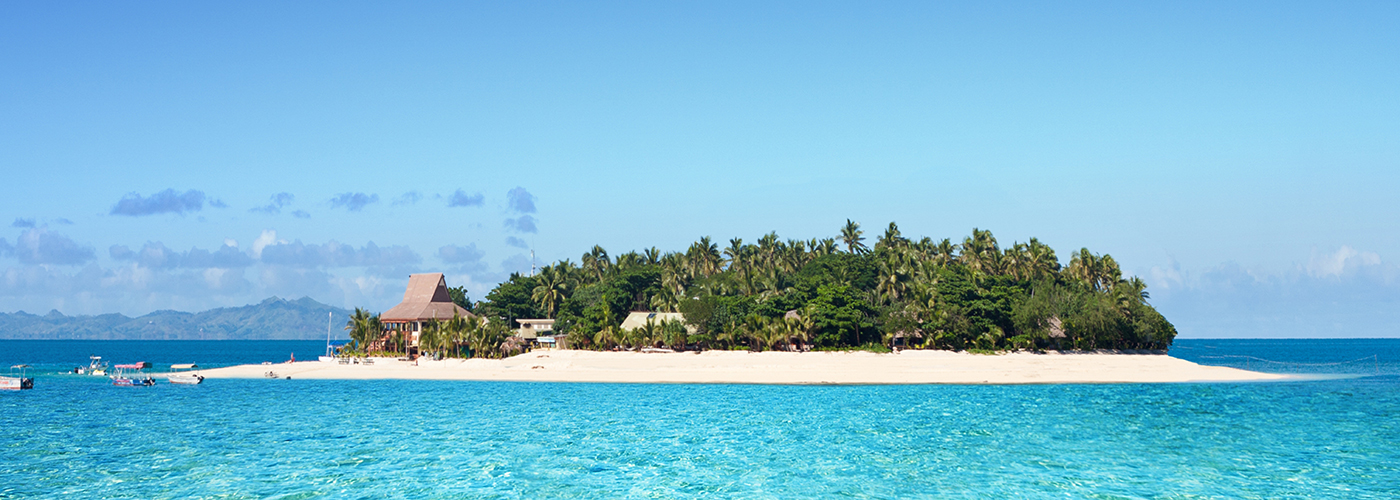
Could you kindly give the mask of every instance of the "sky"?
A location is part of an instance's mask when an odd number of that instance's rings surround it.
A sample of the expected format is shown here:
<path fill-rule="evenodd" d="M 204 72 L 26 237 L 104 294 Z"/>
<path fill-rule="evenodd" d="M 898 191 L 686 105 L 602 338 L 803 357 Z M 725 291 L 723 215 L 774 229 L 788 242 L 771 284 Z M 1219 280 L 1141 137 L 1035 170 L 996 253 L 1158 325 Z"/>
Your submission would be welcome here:
<path fill-rule="evenodd" d="M 650 247 L 678 252 L 700 237 L 752 241 L 773 230 L 784 238 L 832 237 L 849 218 L 874 236 L 893 220 L 907 236 L 962 239 L 974 228 L 989 229 L 1004 246 L 1036 236 L 1066 259 L 1080 247 L 1107 254 L 1148 283 L 1152 303 L 1187 337 L 1400 337 L 1400 67 L 1400 3 L 1371 2 L 339 2 L 0 3 L 0 312 L 137 315 L 164 309 L 192 311 L 254 303 L 273 295 L 381 311 L 399 302 L 410 272 L 443 272 L 478 300 L 510 273 L 560 259 L 574 260 L 597 243 L 613 254 Z"/>

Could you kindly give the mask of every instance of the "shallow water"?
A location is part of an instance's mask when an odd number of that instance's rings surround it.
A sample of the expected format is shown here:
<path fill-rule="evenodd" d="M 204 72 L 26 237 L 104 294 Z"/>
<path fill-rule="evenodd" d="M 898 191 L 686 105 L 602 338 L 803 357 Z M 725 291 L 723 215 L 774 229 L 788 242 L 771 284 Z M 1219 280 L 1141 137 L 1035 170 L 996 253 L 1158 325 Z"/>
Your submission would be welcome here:
<path fill-rule="evenodd" d="M 858 497 L 897 498 L 1080 497 L 1393 498 L 1400 493 L 1400 430 L 1393 416 L 1400 412 L 1399 340 L 1358 346 L 1351 341 L 1267 342 L 1261 345 L 1226 341 L 1180 341 L 1173 354 L 1190 359 L 1192 351 L 1282 361 L 1285 372 L 1358 374 L 1352 378 L 1285 383 L 980 386 L 804 386 L 591 384 L 422 381 L 213 380 L 198 386 L 113 387 L 97 377 L 39 374 L 35 390 L 0 394 L 0 498 L 371 498 Z M 0 341 L 0 359 L 10 365 L 15 352 L 52 352 L 75 358 L 37 360 L 54 371 L 86 359 L 82 350 Z M 145 345 L 148 361 L 230 364 L 223 359 L 189 359 L 193 344 Z M 314 357 L 318 343 L 258 346 L 270 354 L 224 353 L 245 362 L 302 345 Z M 1376 355 L 1370 374 L 1356 364 L 1315 366 L 1323 359 Z M 215 344 L 238 352 L 240 343 Z"/>

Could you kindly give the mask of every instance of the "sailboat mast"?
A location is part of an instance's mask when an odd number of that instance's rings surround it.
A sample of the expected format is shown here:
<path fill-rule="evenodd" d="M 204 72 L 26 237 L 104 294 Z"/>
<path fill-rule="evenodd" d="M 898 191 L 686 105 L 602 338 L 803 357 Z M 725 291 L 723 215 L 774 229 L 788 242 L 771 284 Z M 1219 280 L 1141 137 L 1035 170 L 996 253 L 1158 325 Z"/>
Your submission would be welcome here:
<path fill-rule="evenodd" d="M 331 348 L 330 344 L 331 338 L 331 331 L 333 319 L 334 312 L 329 310 L 328 315 L 327 335 L 326 342 L 326 356 L 331 356 Z"/>

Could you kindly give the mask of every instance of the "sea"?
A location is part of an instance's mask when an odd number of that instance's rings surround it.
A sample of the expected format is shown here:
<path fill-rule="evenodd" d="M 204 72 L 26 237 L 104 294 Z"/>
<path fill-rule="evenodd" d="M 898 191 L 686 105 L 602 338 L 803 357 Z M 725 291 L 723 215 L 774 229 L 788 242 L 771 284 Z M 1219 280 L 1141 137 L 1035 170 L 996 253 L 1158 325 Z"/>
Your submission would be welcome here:
<path fill-rule="evenodd" d="M 0 498 L 91 499 L 552 498 L 1400 498 L 1400 339 L 1284 340 L 1181 340 L 1169 354 L 1198 363 L 1300 375 L 1286 382 L 1132 384 L 794 386 L 430 381 L 210 380 L 196 386 L 115 387 L 102 377 L 65 373 L 97 356 L 116 363 L 151 362 L 159 372 L 173 363 L 197 363 L 203 367 L 313 359 L 325 349 L 318 341 L 0 341 L 0 369 L 25 362 L 36 381 L 33 391 L 0 391 Z"/>

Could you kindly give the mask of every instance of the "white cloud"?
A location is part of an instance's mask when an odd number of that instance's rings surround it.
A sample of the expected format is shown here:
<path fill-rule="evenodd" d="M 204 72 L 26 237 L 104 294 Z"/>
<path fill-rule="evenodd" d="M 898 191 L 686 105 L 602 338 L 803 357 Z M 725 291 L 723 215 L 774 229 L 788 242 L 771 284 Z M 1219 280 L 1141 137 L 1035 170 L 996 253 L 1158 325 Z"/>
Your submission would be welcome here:
<path fill-rule="evenodd" d="M 1186 270 L 1174 261 L 1169 266 L 1151 268 L 1148 273 L 1152 303 L 1177 326 L 1183 338 L 1218 337 L 1250 338 L 1259 337 L 1400 337 L 1400 269 L 1385 263 L 1379 254 L 1344 246 L 1330 253 L 1316 253 L 1306 262 L 1285 270 L 1270 270 L 1229 262 L 1203 269 Z"/>
<path fill-rule="evenodd" d="M 116 203 L 110 211 L 110 215 L 137 216 L 144 216 L 165 213 L 173 213 L 182 215 L 188 212 L 195 212 L 201 210 L 207 196 L 201 191 L 191 189 L 181 194 L 173 189 L 167 189 L 144 198 L 138 193 L 129 193 Z M 214 206 L 226 206 L 220 201 L 215 200 Z"/>
<path fill-rule="evenodd" d="M 26 264 L 75 265 L 85 263 L 95 258 L 95 250 L 90 246 L 80 244 L 75 242 L 66 236 L 43 228 L 32 228 L 24 231 L 17 239 L 13 252 L 20 262 Z"/>
<path fill-rule="evenodd" d="M 522 187 L 516 187 L 507 192 L 507 205 L 509 209 L 517 213 L 526 214 L 536 212 L 535 201 L 537 198 Z"/>
<path fill-rule="evenodd" d="M 251 252 L 252 256 L 256 259 L 261 259 L 262 252 L 266 247 L 275 243 L 286 243 L 286 240 L 277 240 L 276 230 L 264 230 L 257 239 L 255 239 L 252 245 Z"/>
<path fill-rule="evenodd" d="M 1343 246 L 1331 254 L 1319 254 L 1315 251 L 1306 269 L 1309 275 L 1320 278 L 1337 277 L 1348 271 L 1354 271 L 1363 267 L 1377 266 L 1381 264 L 1380 256 L 1372 252 L 1360 252 L 1349 246 Z"/>

